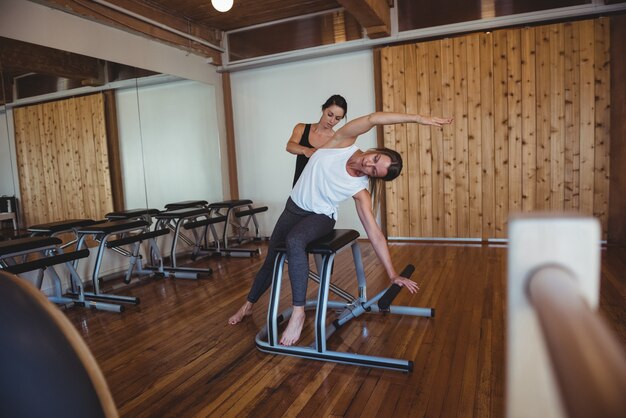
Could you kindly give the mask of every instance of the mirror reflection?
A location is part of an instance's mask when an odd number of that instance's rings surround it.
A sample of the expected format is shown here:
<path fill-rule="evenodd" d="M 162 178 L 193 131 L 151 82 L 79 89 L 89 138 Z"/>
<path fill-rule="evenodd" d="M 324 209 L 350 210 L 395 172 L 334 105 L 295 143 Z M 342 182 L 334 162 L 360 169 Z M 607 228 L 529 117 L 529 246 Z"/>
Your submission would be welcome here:
<path fill-rule="evenodd" d="M 0 194 L 18 197 L 22 213 L 21 227 L 72 218 L 101 219 L 107 212 L 148 207 L 162 209 L 167 203 L 197 199 L 213 201 L 222 199 L 221 164 L 215 88 L 210 85 L 30 44 L 1 38 L 3 57 L 14 47 L 23 52 L 10 73 L 2 78 L 11 86 L 3 90 L 3 104 L 7 89 L 13 94 L 6 101 L 2 113 Z"/>

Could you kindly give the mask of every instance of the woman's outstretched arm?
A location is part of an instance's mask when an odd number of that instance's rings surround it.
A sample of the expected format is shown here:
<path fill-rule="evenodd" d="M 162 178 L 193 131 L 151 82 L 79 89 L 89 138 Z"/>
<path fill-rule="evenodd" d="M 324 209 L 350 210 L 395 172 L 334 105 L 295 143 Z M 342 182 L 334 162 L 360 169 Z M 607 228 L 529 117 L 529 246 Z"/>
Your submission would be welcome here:
<path fill-rule="evenodd" d="M 369 192 L 364 189 L 359 192 L 354 196 L 357 212 L 377 256 L 380 261 L 383 265 L 392 283 L 401 286 L 406 287 L 411 293 L 415 293 L 419 288 L 415 282 L 407 278 L 398 275 L 393 265 L 386 239 L 380 228 L 376 222 L 372 211 L 371 196 Z"/>
<path fill-rule="evenodd" d="M 417 123 L 422 125 L 426 125 L 440 127 L 452 122 L 452 118 L 444 118 L 401 113 L 383 112 L 376 112 L 371 114 L 354 119 L 337 131 L 333 138 L 322 148 L 342 148 L 347 147 L 353 144 L 358 136 L 369 131 L 369 130 L 378 125 L 386 125 L 404 123 Z"/>

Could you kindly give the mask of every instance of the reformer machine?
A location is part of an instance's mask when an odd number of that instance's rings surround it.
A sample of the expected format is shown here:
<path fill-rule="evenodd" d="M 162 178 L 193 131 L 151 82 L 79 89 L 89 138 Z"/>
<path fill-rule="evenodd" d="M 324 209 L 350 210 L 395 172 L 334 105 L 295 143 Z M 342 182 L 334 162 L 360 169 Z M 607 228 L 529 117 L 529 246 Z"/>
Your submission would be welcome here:
<path fill-rule="evenodd" d="M 356 230 L 339 229 L 309 244 L 306 253 L 316 255 L 317 268 L 319 275 L 309 271 L 309 278 L 319 282 L 318 296 L 316 300 L 307 300 L 305 310 L 315 309 L 315 335 L 313 344 L 309 346 L 283 346 L 279 344 L 278 328 L 280 324 L 288 321 L 292 313 L 292 307 L 278 314 L 281 284 L 287 249 L 279 247 L 275 262 L 266 326 L 261 329 L 256 337 L 256 346 L 262 352 L 300 357 L 311 359 L 410 372 L 413 367 L 413 361 L 328 350 L 327 341 L 335 331 L 354 319 L 365 313 L 383 313 L 407 315 L 422 317 L 434 317 L 436 311 L 431 308 L 422 308 L 391 305 L 394 299 L 402 288 L 394 284 L 368 300 L 366 294 L 366 281 L 358 241 L 359 234 Z M 358 296 L 356 297 L 331 283 L 332 266 L 336 253 L 349 245 L 351 247 L 358 284 Z M 327 325 L 327 308 L 342 310 L 337 319 Z M 415 268 L 409 264 L 400 275 L 409 278 Z M 330 291 L 345 301 L 328 300 Z"/>
<path fill-rule="evenodd" d="M 222 246 L 210 249 L 213 253 L 224 255 L 251 256 L 260 254 L 260 249 L 235 248 L 232 242 L 236 241 L 236 245 L 240 245 L 252 241 L 258 241 L 267 240 L 268 238 L 260 235 L 258 222 L 255 215 L 269 210 L 267 206 L 253 207 L 252 201 L 248 199 L 241 199 L 239 200 L 228 200 L 209 204 L 208 207 L 212 212 L 212 217 L 225 217 L 225 223 L 221 240 Z M 235 235 L 229 237 L 229 227 L 233 228 Z M 251 222 L 254 226 L 254 234 L 250 235 Z"/>
<path fill-rule="evenodd" d="M 121 310 L 120 306 L 109 303 L 90 301 L 86 298 L 82 281 L 72 263 L 89 256 L 89 250 L 85 249 L 64 253 L 61 248 L 62 241 L 57 237 L 30 236 L 30 237 L 0 242 L 0 270 L 16 274 L 21 274 L 34 271 L 38 272 L 37 287 L 41 288 L 44 271 L 48 272 L 52 280 L 53 292 L 48 298 L 51 302 L 62 305 L 72 305 L 117 312 Z M 70 296 L 64 294 L 62 281 L 54 267 L 64 263 L 70 274 L 70 280 L 74 293 Z"/>

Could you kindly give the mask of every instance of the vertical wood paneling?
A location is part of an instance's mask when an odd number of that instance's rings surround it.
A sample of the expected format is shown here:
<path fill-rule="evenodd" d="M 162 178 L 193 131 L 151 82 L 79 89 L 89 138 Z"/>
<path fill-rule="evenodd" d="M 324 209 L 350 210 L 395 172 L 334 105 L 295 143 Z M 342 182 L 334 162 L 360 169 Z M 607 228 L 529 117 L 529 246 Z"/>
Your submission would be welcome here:
<path fill-rule="evenodd" d="M 445 237 L 454 237 L 458 236 L 456 213 L 458 213 L 457 207 L 456 190 L 457 190 L 455 173 L 456 167 L 455 145 L 454 141 L 458 136 L 452 134 L 452 130 L 448 130 L 444 136 L 443 141 L 444 145 L 443 154 L 444 199 L 445 207 L 444 222 L 445 220 Z M 458 98 L 459 92 L 456 85 L 460 82 L 458 75 L 455 71 L 454 65 L 459 61 L 455 55 L 453 39 L 448 38 L 441 41 L 442 71 L 442 80 L 449 80 L 443 84 L 443 99 L 442 114 L 451 115 L 456 115 L 455 111 L 454 104 L 459 102 Z"/>
<path fill-rule="evenodd" d="M 432 188 L 433 236 L 440 237 L 445 235 L 445 212 L 443 167 L 444 163 L 443 156 L 443 137 L 442 130 L 429 128 L 431 132 L 432 156 Z M 441 41 L 428 42 L 430 91 L 430 114 L 442 114 L 443 109 L 442 102 L 441 52 Z"/>
<path fill-rule="evenodd" d="M 508 151 L 509 133 L 508 120 L 509 116 L 508 105 L 508 84 L 507 63 L 508 59 L 507 30 L 501 30 L 494 33 L 493 73 L 494 77 L 494 136 L 495 156 L 494 160 L 495 166 L 495 238 L 502 238 L 506 237 L 506 222 L 508 214 L 508 169 L 509 155 Z"/>
<path fill-rule="evenodd" d="M 481 237 L 482 233 L 482 157 L 481 153 L 482 145 L 482 136 L 480 133 L 482 129 L 481 120 L 481 90 L 480 85 L 481 81 L 480 77 L 480 39 L 478 35 L 471 35 L 467 37 L 467 71 L 468 87 L 467 100 L 468 124 L 467 128 L 468 146 L 469 178 L 468 186 L 469 210 L 469 227 L 467 236 L 472 237 Z"/>
<path fill-rule="evenodd" d="M 463 37 L 454 38 L 454 70 L 455 76 L 454 81 L 455 95 L 454 112 L 455 122 L 452 129 L 447 129 L 445 132 L 454 133 L 455 157 L 455 164 L 454 177 L 456 189 L 456 205 L 453 209 L 455 213 L 453 217 L 457 222 L 457 227 L 458 233 L 453 237 L 469 237 L 469 193 L 468 170 L 468 96 L 467 75 L 466 71 L 467 63 L 467 39 Z"/>
<path fill-rule="evenodd" d="M 549 41 L 550 47 L 550 144 L 551 148 L 550 153 L 551 174 L 550 183 L 550 210 L 558 212 L 563 211 L 564 191 L 564 148 L 565 139 L 564 135 L 565 131 L 564 120 L 564 65 L 563 36 L 562 25 L 550 25 L 550 39 Z"/>
<path fill-rule="evenodd" d="M 393 84 L 394 78 L 392 61 L 392 48 L 383 48 L 381 51 L 381 63 L 382 95 L 383 111 L 393 111 Z M 397 226 L 396 189 L 395 182 L 386 182 L 385 185 L 387 228 L 387 233 L 391 236 L 400 236 Z M 384 128 L 384 147 L 393 148 L 393 126 L 386 125 Z"/>
<path fill-rule="evenodd" d="M 409 199 L 409 177 L 404 170 L 394 182 L 396 189 L 395 197 L 396 199 L 397 228 L 399 236 L 409 236 L 410 224 L 410 209 L 407 203 Z M 393 71 L 396 76 L 393 83 L 393 95 L 394 99 L 393 106 L 394 111 L 405 113 L 406 109 L 405 73 L 404 48 L 392 48 Z M 404 156 L 407 156 L 406 124 L 392 125 L 394 134 L 394 143 L 390 148 L 394 149 Z"/>
<path fill-rule="evenodd" d="M 416 124 L 407 124 L 406 128 L 407 136 L 407 154 L 403 156 L 405 163 L 405 167 L 404 171 L 408 176 L 408 180 L 409 192 L 408 196 L 409 214 L 409 231 L 407 236 L 412 237 L 421 235 L 421 221 L 420 190 L 419 186 L 420 182 L 418 127 Z M 404 54 L 406 71 L 407 71 L 405 83 L 406 109 L 407 113 L 419 113 L 418 100 L 417 75 L 416 71 L 417 67 L 417 53 L 415 45 L 410 44 L 404 46 Z"/>
<path fill-rule="evenodd" d="M 564 48 L 565 52 L 564 61 L 564 105 L 565 127 L 564 184 L 564 210 L 569 211 L 575 210 L 579 207 L 580 185 L 580 131 L 579 127 L 580 105 L 579 81 L 580 77 L 579 26 L 571 23 L 566 23 L 563 28 L 564 32 Z"/>
<path fill-rule="evenodd" d="M 422 218 L 421 223 L 422 234 L 426 237 L 433 237 L 433 214 L 432 169 L 432 159 L 431 128 L 420 125 L 418 128 L 419 145 L 420 177 L 420 201 Z M 429 103 L 430 97 L 429 70 L 429 55 L 426 43 L 417 43 L 417 80 L 419 103 L 419 108 L 418 110 L 420 114 L 431 114 L 430 104 Z"/>
<path fill-rule="evenodd" d="M 580 125 L 580 205 L 579 210 L 584 215 L 593 215 L 593 185 L 595 153 L 594 131 L 595 117 L 594 42 L 594 26 L 593 21 L 581 21 L 579 25 L 580 37 L 580 100 L 581 108 L 579 121 Z"/>
<path fill-rule="evenodd" d="M 112 209 L 111 183 L 108 168 L 108 159 L 102 95 L 98 94 L 14 109 L 17 159 L 25 224 L 30 225 L 74 218 L 88 218 L 99 219 Z"/>
<path fill-rule="evenodd" d="M 522 173 L 522 211 L 527 212 L 534 210 L 536 206 L 536 180 L 537 160 L 536 153 L 537 149 L 536 130 L 536 67 L 536 61 L 535 28 L 525 28 L 521 30 L 521 50 L 522 60 L 521 64 L 522 78 Z"/>
<path fill-rule="evenodd" d="M 550 44 L 550 26 L 543 26 L 538 28 L 536 39 L 536 64 L 537 84 L 536 82 L 537 96 L 537 169 L 536 205 L 535 210 L 546 211 L 550 209 L 550 171 L 551 167 L 550 124 L 551 119 L 550 112 Z"/>
<path fill-rule="evenodd" d="M 600 218 L 605 237 L 607 233 L 609 199 L 610 61 L 610 30 L 608 18 L 519 29 L 507 29 L 390 48 L 404 50 L 400 63 L 400 52 L 388 53 L 389 60 L 399 62 L 389 64 L 388 81 L 383 76 L 383 84 L 395 85 L 394 92 L 383 96 L 383 109 L 454 117 L 454 124 L 441 130 L 424 127 L 404 127 L 396 135 L 395 131 L 385 129 L 386 143 L 402 147 L 411 156 L 407 160 L 408 184 L 399 187 L 397 192 L 406 194 L 403 201 L 396 196 L 386 198 L 408 207 L 408 233 L 413 237 L 505 238 L 508 215 L 522 211 L 575 211 Z M 407 99 L 416 88 L 417 102 L 409 105 Z M 419 216 L 412 212 L 414 207 L 419 207 Z M 406 51 L 415 51 L 415 58 Z"/>
<path fill-rule="evenodd" d="M 494 139 L 494 88 L 493 65 L 494 56 L 493 55 L 493 33 L 480 34 L 481 44 L 480 68 L 481 74 L 481 82 L 480 95 L 482 106 L 481 124 L 482 146 L 482 169 L 483 177 L 482 181 L 483 189 L 482 203 L 483 207 L 483 226 L 481 238 L 485 239 L 497 236 L 495 230 L 495 181 L 494 152 L 495 148 Z"/>
<path fill-rule="evenodd" d="M 522 211 L 522 187 L 523 183 L 522 178 L 522 115 L 521 64 L 522 60 L 521 55 L 521 31 L 517 30 L 509 30 L 507 33 L 507 48 L 508 52 L 507 61 L 507 89 L 508 93 L 507 97 L 508 119 L 508 159 L 509 163 L 508 188 L 508 213 L 517 213 Z"/>
<path fill-rule="evenodd" d="M 594 133 L 595 143 L 594 180 L 594 202 L 593 215 L 600 219 L 603 230 L 603 236 L 607 236 L 608 218 L 609 165 L 610 123 L 610 35 L 609 18 L 600 18 L 595 21 L 595 129 Z M 623 84 L 623 80 L 619 81 Z"/>

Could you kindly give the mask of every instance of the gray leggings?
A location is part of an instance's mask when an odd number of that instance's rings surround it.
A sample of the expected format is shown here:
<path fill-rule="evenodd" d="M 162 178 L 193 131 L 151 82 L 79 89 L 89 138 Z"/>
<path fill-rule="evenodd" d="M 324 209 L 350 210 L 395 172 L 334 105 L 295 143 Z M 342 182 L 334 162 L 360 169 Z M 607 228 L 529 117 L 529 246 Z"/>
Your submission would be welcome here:
<path fill-rule="evenodd" d="M 306 247 L 309 243 L 331 232 L 335 224 L 335 220 L 326 215 L 305 211 L 299 207 L 289 198 L 283 211 L 277 222 L 270 239 L 268 251 L 263 265 L 256 275 L 247 298 L 249 302 L 255 303 L 270 286 L 272 281 L 274 262 L 276 255 L 276 249 L 278 245 L 285 243 L 287 250 L 288 269 L 292 291 L 292 302 L 294 306 L 304 306 L 306 301 L 306 294 L 308 281 L 309 263 Z"/>

